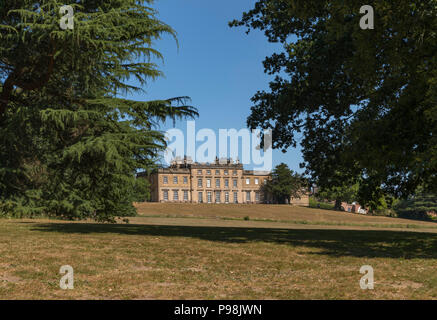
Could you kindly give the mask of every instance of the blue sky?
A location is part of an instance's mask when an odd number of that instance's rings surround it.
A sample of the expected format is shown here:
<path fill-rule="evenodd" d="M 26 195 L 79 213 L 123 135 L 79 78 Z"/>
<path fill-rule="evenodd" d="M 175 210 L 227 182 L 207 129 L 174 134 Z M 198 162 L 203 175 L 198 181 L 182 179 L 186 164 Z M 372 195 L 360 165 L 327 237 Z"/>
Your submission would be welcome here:
<path fill-rule="evenodd" d="M 191 104 L 199 109 L 200 116 L 196 120 L 196 130 L 207 128 L 213 129 L 218 134 L 218 129 L 245 128 L 251 105 L 250 98 L 259 90 L 267 89 L 270 77 L 264 73 L 262 62 L 265 58 L 281 48 L 279 44 L 270 44 L 261 32 L 256 31 L 246 35 L 246 28 L 230 28 L 227 22 L 241 17 L 242 12 L 247 11 L 253 7 L 255 0 L 228 0 L 216 1 L 194 0 L 156 0 L 154 6 L 159 12 L 159 19 L 168 24 L 176 30 L 179 43 L 179 49 L 173 38 L 168 35 L 154 45 L 164 56 L 164 62 L 157 63 L 166 76 L 146 85 L 147 94 L 128 96 L 133 99 L 144 100 L 162 99 L 178 96 L 190 96 L 192 100 Z M 276 150 L 273 151 L 273 166 L 283 162 L 287 163 L 291 169 L 300 172 L 299 164 L 302 160 L 300 150 L 290 148 L 286 154 Z M 177 122 L 175 127 L 183 130 L 186 126 L 186 122 Z M 168 122 L 161 129 L 165 130 L 173 126 L 172 122 Z"/>

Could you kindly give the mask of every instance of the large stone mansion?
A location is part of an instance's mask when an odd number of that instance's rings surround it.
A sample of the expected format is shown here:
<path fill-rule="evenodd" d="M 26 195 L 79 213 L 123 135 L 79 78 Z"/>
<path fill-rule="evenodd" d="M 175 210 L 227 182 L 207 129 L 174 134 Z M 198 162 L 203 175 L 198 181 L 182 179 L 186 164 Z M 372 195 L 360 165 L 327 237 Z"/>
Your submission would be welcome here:
<path fill-rule="evenodd" d="M 262 172 L 250 170 L 244 170 L 243 166 L 238 160 L 234 162 L 230 159 L 218 159 L 213 163 L 199 163 L 190 161 L 186 156 L 183 160 L 179 158 L 173 161 L 169 167 L 165 168 L 159 168 L 149 176 L 151 187 L 151 202 L 176 202 L 199 203 L 271 203 L 270 197 L 263 192 L 262 187 L 271 177 L 270 172 Z M 290 203 L 298 205 L 308 206 L 309 199 L 307 195 L 302 195 L 300 199 L 292 199 Z"/>

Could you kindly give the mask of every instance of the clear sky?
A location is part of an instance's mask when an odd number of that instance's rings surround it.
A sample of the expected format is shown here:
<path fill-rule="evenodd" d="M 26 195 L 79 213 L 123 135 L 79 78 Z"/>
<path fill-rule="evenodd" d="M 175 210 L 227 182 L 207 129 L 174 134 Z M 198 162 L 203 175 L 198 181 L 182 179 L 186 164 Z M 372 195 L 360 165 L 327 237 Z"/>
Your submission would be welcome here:
<path fill-rule="evenodd" d="M 173 38 L 168 36 L 157 42 L 155 47 L 164 55 L 164 63 L 158 63 L 165 76 L 146 86 L 147 95 L 135 95 L 128 97 L 138 100 L 146 100 L 161 99 L 179 96 L 190 96 L 192 100 L 191 104 L 199 109 L 200 116 L 196 120 L 196 130 L 207 128 L 214 129 L 218 137 L 218 130 L 234 128 L 238 130 L 246 127 L 246 120 L 250 112 L 251 103 L 250 98 L 259 90 L 267 89 L 271 77 L 265 74 L 262 63 L 265 57 L 280 49 L 280 45 L 269 43 L 261 32 L 253 31 L 247 35 L 244 28 L 229 28 L 228 21 L 240 18 L 242 13 L 252 8 L 255 0 L 227 0 L 217 1 L 195 0 L 156 0 L 154 6 L 159 12 L 159 19 L 168 24 L 176 30 L 179 43 L 179 49 Z M 273 166 L 283 162 L 287 163 L 291 169 L 300 172 L 299 164 L 302 160 L 300 150 L 290 149 L 286 154 L 276 150 L 273 151 Z M 187 125 L 185 121 L 176 123 L 176 128 L 184 129 Z M 165 130 L 173 126 L 171 121 L 161 128 Z"/>

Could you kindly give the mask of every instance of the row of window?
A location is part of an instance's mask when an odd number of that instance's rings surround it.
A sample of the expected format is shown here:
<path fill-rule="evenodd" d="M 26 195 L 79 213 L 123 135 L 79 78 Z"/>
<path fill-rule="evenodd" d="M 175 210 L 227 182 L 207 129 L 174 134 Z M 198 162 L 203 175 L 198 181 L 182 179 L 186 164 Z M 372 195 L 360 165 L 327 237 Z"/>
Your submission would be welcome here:
<path fill-rule="evenodd" d="M 163 176 L 163 182 L 164 184 L 168 184 L 168 176 Z M 177 184 L 178 182 L 178 176 L 173 176 L 173 184 Z M 188 178 L 189 177 L 185 176 L 183 178 L 183 184 L 188 184 Z"/>
<path fill-rule="evenodd" d="M 173 190 L 173 200 L 178 201 L 179 201 L 179 191 L 177 190 Z M 166 189 L 163 193 L 163 199 L 166 201 L 170 200 L 169 199 L 169 193 Z M 189 191 L 185 190 L 183 192 L 183 199 L 184 201 L 188 201 L 189 200 L 188 196 L 188 192 Z"/>
<path fill-rule="evenodd" d="M 203 179 L 198 179 L 197 187 L 201 188 L 203 187 Z M 211 179 L 206 179 L 206 186 L 207 188 L 211 188 Z M 220 187 L 221 183 L 220 179 L 216 179 L 215 181 L 215 185 L 216 187 Z M 229 187 L 229 179 L 225 179 L 224 181 L 224 185 L 225 187 Z M 233 182 L 233 187 L 237 187 L 238 181 L 239 180 L 234 179 Z"/>
<path fill-rule="evenodd" d="M 211 190 L 206 193 L 206 199 L 205 199 L 208 204 L 213 202 L 212 194 Z M 216 190 L 215 195 L 215 203 L 221 203 L 221 192 Z M 172 200 L 179 201 L 179 190 L 173 190 L 173 196 Z M 198 192 L 198 203 L 204 203 L 204 197 L 203 192 Z M 164 189 L 163 193 L 163 197 L 164 201 L 169 201 L 169 191 Z M 238 192 L 233 192 L 233 202 L 238 204 Z M 188 201 L 189 199 L 187 190 L 183 190 L 183 200 Z M 246 190 L 246 201 L 251 202 L 251 192 Z M 229 196 L 229 192 L 225 192 L 225 204 L 230 202 Z M 260 201 L 260 192 L 255 192 L 255 201 Z"/>
<path fill-rule="evenodd" d="M 215 185 L 216 187 L 220 187 L 221 183 L 221 180 L 219 179 L 215 179 Z M 197 185 L 199 187 L 203 187 L 203 179 L 200 179 L 199 177 Z M 206 187 L 209 188 L 211 187 L 211 179 L 206 179 Z M 229 187 L 229 179 L 225 179 L 224 181 L 224 185 L 225 187 Z M 233 187 L 237 187 L 238 185 L 238 181 L 237 179 L 233 179 Z M 254 181 L 255 185 L 259 185 L 259 178 L 255 178 Z M 247 186 L 248 185 L 250 184 L 250 178 L 246 178 L 245 181 Z M 267 179 L 266 180 L 265 178 L 264 183 L 266 183 Z"/>
<path fill-rule="evenodd" d="M 203 179 L 198 178 L 198 187 L 203 187 Z M 168 184 L 168 176 L 163 176 L 163 184 Z M 178 184 L 178 176 L 174 176 L 173 179 L 173 184 Z M 206 179 L 206 183 L 208 188 L 211 187 L 211 179 Z M 215 183 L 216 187 L 220 187 L 220 179 L 215 179 Z M 183 179 L 183 184 L 188 184 L 188 177 L 184 176 Z M 225 187 L 229 187 L 229 179 L 224 179 Z M 233 182 L 233 186 L 237 188 L 238 180 L 234 179 Z M 250 185 L 250 178 L 245 178 L 246 185 Z M 259 178 L 255 178 L 254 181 L 255 185 L 259 185 Z M 268 179 L 264 179 L 264 183 L 266 183 Z"/>
<path fill-rule="evenodd" d="M 203 170 L 199 170 L 201 169 L 197 170 L 197 175 L 201 175 L 203 174 Z M 207 175 L 211 175 L 212 170 L 206 170 L 206 173 Z M 234 176 L 238 175 L 237 171 L 235 170 L 233 170 L 232 173 Z M 215 170 L 215 175 L 220 175 L 220 170 Z M 229 175 L 229 170 L 224 170 L 224 175 Z"/>

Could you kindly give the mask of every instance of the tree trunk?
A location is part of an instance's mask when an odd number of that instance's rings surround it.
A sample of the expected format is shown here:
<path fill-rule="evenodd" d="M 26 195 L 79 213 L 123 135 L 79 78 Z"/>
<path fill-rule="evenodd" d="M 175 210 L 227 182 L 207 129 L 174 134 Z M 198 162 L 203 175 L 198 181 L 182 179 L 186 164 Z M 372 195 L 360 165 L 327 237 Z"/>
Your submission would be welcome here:
<path fill-rule="evenodd" d="M 335 204 L 334 209 L 340 211 L 341 209 L 341 205 L 342 201 L 340 199 L 336 199 L 335 202 Z"/>

